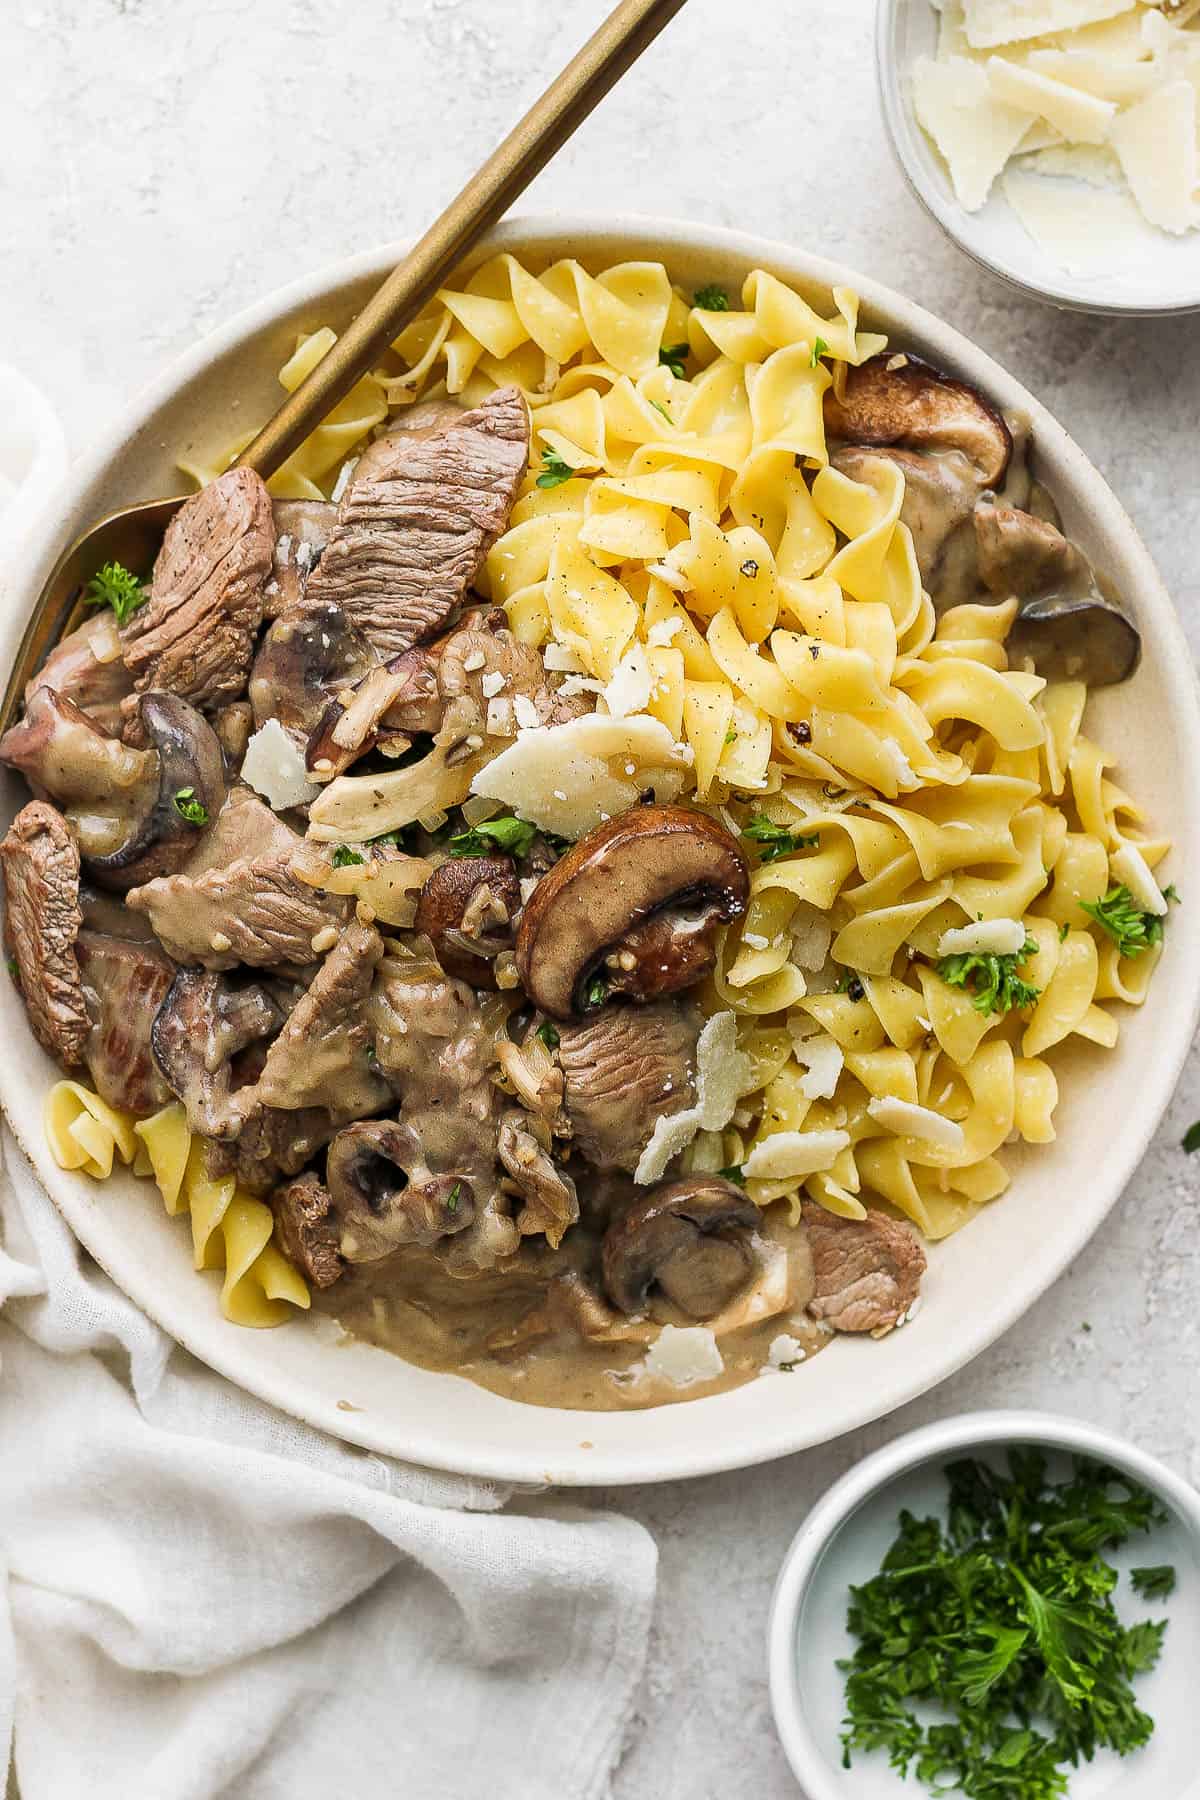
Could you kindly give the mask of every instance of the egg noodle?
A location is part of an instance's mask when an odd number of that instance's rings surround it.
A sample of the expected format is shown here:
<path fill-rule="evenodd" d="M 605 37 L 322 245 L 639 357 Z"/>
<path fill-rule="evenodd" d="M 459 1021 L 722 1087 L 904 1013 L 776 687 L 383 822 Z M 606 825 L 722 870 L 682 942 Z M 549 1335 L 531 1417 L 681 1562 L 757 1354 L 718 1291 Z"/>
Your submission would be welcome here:
<path fill-rule="evenodd" d="M 830 315 L 763 270 L 747 276 L 739 311 L 716 289 L 691 302 L 658 263 L 624 263 L 594 276 L 568 259 L 537 275 L 503 254 L 439 298 L 396 342 L 397 371 L 368 375 L 270 483 L 282 497 L 325 497 L 349 452 L 397 410 L 444 391 L 469 406 L 514 383 L 531 406 L 534 452 L 521 496 L 476 585 L 507 613 L 513 632 L 598 703 L 581 765 L 539 787 L 520 752 L 555 730 L 517 731 L 475 786 L 545 828 L 577 837 L 603 816 L 604 776 L 625 779 L 631 801 L 643 787 L 707 808 L 758 849 L 747 915 L 727 932 L 717 972 L 699 993 L 703 1010 L 736 1017 L 740 1094 L 726 1129 L 700 1130 L 683 1154 L 685 1169 L 737 1169 L 758 1204 L 809 1197 L 840 1216 L 863 1219 L 868 1189 L 937 1240 L 958 1228 L 1006 1189 L 1005 1144 L 1052 1142 L 1058 1086 L 1049 1058 L 1072 1037 L 1111 1049 L 1120 1029 L 1108 1002 L 1142 1003 L 1161 942 L 1130 958 L 1088 912 L 1133 865 L 1159 902 L 1153 871 L 1170 846 L 1144 834 L 1138 807 L 1110 778 L 1111 758 L 1083 732 L 1086 688 L 1010 667 L 1004 646 L 1018 604 L 962 605 L 935 616 L 902 514 L 903 473 L 881 459 L 862 483 L 829 465 L 822 398 L 887 341 L 859 328 L 857 296 L 838 288 Z M 177 1106 L 137 1127 L 170 1210 L 191 1210 L 201 1264 L 224 1232 L 227 1316 L 277 1306 L 287 1265 L 267 1245 L 269 1210 L 203 1178 Z M 1027 1003 L 987 1012 L 972 985 L 944 978 L 947 933 L 1002 921 L 1022 947 L 1009 957 Z M 50 1140 L 95 1175 L 112 1164 L 100 1102 L 62 1082 Z M 280 378 L 291 389 L 336 340 L 328 329 L 302 339 Z M 202 483 L 225 467 L 241 443 L 189 471 Z M 89 1115 L 73 1138 L 63 1120 L 68 1090 Z M 131 1161 L 122 1120 L 115 1151 Z"/>

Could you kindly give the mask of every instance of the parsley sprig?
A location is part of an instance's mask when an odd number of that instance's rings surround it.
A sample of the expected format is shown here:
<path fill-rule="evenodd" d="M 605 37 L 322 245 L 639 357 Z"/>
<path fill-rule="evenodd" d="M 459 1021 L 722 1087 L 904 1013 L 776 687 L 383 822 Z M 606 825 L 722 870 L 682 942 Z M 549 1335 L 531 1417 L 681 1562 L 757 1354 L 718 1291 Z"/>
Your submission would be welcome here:
<path fill-rule="evenodd" d="M 840 1665 L 847 1678 L 843 1739 L 845 1768 L 857 1753 L 885 1751 L 898 1774 L 913 1771 L 932 1791 L 961 1793 L 970 1800 L 1056 1800 L 1067 1793 L 1068 1770 L 1103 1746 L 1124 1755 L 1146 1744 L 1155 1726 L 1135 1702 L 1132 1679 L 1153 1667 L 1160 1653 L 1166 1621 L 1124 1627 L 1111 1599 L 1119 1576 L 1101 1555 L 1166 1520 L 1154 1496 L 1114 1469 L 1079 1460 L 1069 1480 L 1049 1484 L 1045 1459 L 1037 1450 L 1013 1450 L 1006 1476 L 973 1459 L 948 1466 L 949 1522 L 901 1513 L 899 1533 L 874 1579 L 852 1590 L 847 1623 L 858 1644 L 853 1657 Z M 915 1712 L 913 1704 L 935 1703 L 944 1717 L 934 1724 Z M 1145 1570 L 1160 1597 L 1173 1570 Z"/>
<path fill-rule="evenodd" d="M 178 789 L 173 797 L 174 808 L 184 820 L 191 824 L 198 826 L 207 825 L 209 818 L 208 811 L 196 797 L 194 787 L 190 786 Z"/>
<path fill-rule="evenodd" d="M 768 863 L 794 853 L 800 849 L 814 847 L 819 844 L 819 834 L 797 834 L 773 822 L 765 814 L 756 814 L 751 816 L 744 829 L 743 835 L 757 846 L 763 863 Z"/>
<path fill-rule="evenodd" d="M 683 379 L 687 376 L 685 366 L 690 353 L 690 345 L 685 342 L 670 347 L 664 346 L 660 348 L 659 357 L 660 364 L 667 367 L 676 378 Z"/>
<path fill-rule="evenodd" d="M 821 358 L 829 353 L 829 344 L 819 335 L 815 338 L 810 355 L 810 367 L 816 369 L 819 365 Z"/>
<path fill-rule="evenodd" d="M 554 449 L 546 448 L 543 453 L 543 468 L 536 480 L 536 485 L 539 489 L 551 490 L 574 478 L 575 471 Z"/>
<path fill-rule="evenodd" d="M 330 860 L 332 869 L 341 869 L 346 867 L 363 865 L 366 859 L 359 851 L 345 844 L 339 844 L 333 849 Z"/>
<path fill-rule="evenodd" d="M 1093 902 L 1079 901 L 1080 908 L 1116 943 L 1120 957 L 1134 959 L 1163 940 L 1165 917 L 1138 909 L 1128 887 L 1121 885 L 1110 888 L 1102 900 Z M 1163 891 L 1166 899 L 1175 901 L 1178 897 L 1172 885 Z"/>
<path fill-rule="evenodd" d="M 709 284 L 696 291 L 694 295 L 694 306 L 699 309 L 714 312 L 728 312 L 730 308 L 729 298 L 725 289 L 718 284 Z"/>
<path fill-rule="evenodd" d="M 466 857 L 493 856 L 499 851 L 520 858 L 527 856 L 538 833 L 537 826 L 509 815 L 482 822 L 466 831 L 451 837 L 448 848 L 450 856 L 456 858 Z"/>
<path fill-rule="evenodd" d="M 1039 997 L 1041 990 L 1018 975 L 1019 964 L 1038 952 L 1038 943 L 1028 936 L 1021 951 L 1005 955 L 965 952 L 940 958 L 936 965 L 937 973 L 947 985 L 970 991 L 973 1007 L 982 1014 L 1002 1013 L 1033 1005 Z"/>
<path fill-rule="evenodd" d="M 117 560 L 105 564 L 88 583 L 83 596 L 84 604 L 90 607 L 110 607 L 119 626 L 123 626 L 134 611 L 138 610 L 149 599 L 149 586 Z"/>

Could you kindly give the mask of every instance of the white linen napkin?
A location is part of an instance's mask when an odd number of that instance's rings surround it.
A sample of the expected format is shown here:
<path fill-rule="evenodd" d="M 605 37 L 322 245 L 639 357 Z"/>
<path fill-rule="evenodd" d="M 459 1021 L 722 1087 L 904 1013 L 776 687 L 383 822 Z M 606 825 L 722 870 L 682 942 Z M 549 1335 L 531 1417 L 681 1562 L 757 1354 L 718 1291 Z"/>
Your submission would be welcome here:
<path fill-rule="evenodd" d="M 654 1541 L 633 1521 L 409 1466 L 345 1446 L 245 1395 L 176 1347 L 86 1258 L 5 1129 L 0 1137 L 0 1792 L 14 1768 L 22 1800 L 394 1800 L 604 1800 L 645 1660 L 657 1565 Z M 25 379 L 0 368 L 0 549 L 64 467 L 62 437 L 51 410 Z"/>
<path fill-rule="evenodd" d="M 5 1133 L 0 1191 L 0 1772 L 13 1739 L 21 1800 L 263 1800 L 394 1800 L 603 1800 L 646 1653 L 657 1556 L 651 1538 L 634 1522 L 423 1470 L 344 1446 L 246 1396 L 173 1345 L 86 1257 Z"/>

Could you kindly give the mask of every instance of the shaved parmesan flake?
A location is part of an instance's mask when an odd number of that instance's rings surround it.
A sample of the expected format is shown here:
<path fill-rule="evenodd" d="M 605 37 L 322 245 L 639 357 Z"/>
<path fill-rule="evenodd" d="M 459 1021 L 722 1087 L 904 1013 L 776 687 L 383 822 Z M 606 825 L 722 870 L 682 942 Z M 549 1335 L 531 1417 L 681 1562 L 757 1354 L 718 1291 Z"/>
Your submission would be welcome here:
<path fill-rule="evenodd" d="M 1049 34 L 1057 34 L 1109 19 L 1133 10 L 1136 0 L 963 0 L 967 40 L 974 49 L 989 48 Z"/>
<path fill-rule="evenodd" d="M 961 1125 L 927 1108 L 889 1096 L 869 1100 L 867 1109 L 869 1116 L 896 1135 L 915 1138 L 951 1152 L 962 1151 L 965 1146 L 965 1134 Z"/>
<path fill-rule="evenodd" d="M 584 664 L 574 650 L 557 642 L 547 643 L 542 652 L 543 663 L 547 671 L 569 673 L 585 673 Z"/>
<path fill-rule="evenodd" d="M 724 1372 L 724 1361 L 712 1330 L 702 1326 L 680 1328 L 666 1324 L 647 1353 L 642 1366 L 644 1373 L 651 1377 L 665 1379 L 677 1387 L 685 1387 L 701 1381 L 713 1380 Z"/>
<path fill-rule="evenodd" d="M 771 1341 L 768 1352 L 768 1364 L 773 1370 L 786 1369 L 795 1364 L 806 1360 L 807 1351 L 800 1341 L 790 1334 L 781 1334 Z"/>
<path fill-rule="evenodd" d="M 1060 142 L 1041 151 L 1022 163 L 1022 169 L 1040 176 L 1064 178 L 1101 189 L 1122 189 L 1124 180 L 1120 162 L 1108 145 L 1068 145 Z"/>
<path fill-rule="evenodd" d="M 669 617 L 654 623 L 647 632 L 647 643 L 652 647 L 668 647 L 682 627 L 683 621 L 678 617 Z"/>
<path fill-rule="evenodd" d="M 1127 243 L 1146 228 L 1136 205 L 1126 192 L 1094 190 L 1084 195 L 1077 186 L 1052 182 L 1013 168 L 1003 177 L 1003 192 L 1025 231 L 1046 255 L 1065 270 L 1080 277 L 1098 276 L 1112 267 L 1114 244 Z"/>
<path fill-rule="evenodd" d="M 320 787 L 310 782 L 302 752 L 277 719 L 270 719 L 250 738 L 241 769 L 242 780 L 265 798 L 273 809 L 282 810 L 312 802 L 321 792 Z"/>
<path fill-rule="evenodd" d="M 920 57 L 913 69 L 913 96 L 917 119 L 936 145 L 948 167 L 957 199 L 969 213 L 984 206 L 995 180 L 1029 129 L 1029 113 L 999 103 L 990 92 L 986 71 L 963 58 L 952 58 L 942 64 Z"/>
<path fill-rule="evenodd" d="M 644 712 L 649 704 L 651 692 L 651 675 L 645 651 L 641 644 L 635 642 L 620 660 L 612 677 L 604 691 L 604 698 L 611 716 L 621 718 Z"/>
<path fill-rule="evenodd" d="M 1198 177 L 1196 132 L 1197 94 L 1190 80 L 1177 80 L 1160 87 L 1139 104 L 1122 113 L 1112 127 L 1111 140 L 1139 208 L 1150 222 L 1176 235 L 1195 227 L 1200 221 L 1194 196 Z"/>
<path fill-rule="evenodd" d="M 844 1066 L 844 1056 L 841 1048 L 829 1033 L 820 1032 L 793 1045 L 796 1061 L 807 1071 L 800 1081 L 800 1090 L 805 1099 L 814 1100 L 832 1098 Z"/>
<path fill-rule="evenodd" d="M 743 1173 L 748 1179 L 801 1180 L 812 1174 L 829 1170 L 850 1141 L 848 1133 L 840 1130 L 807 1131 L 787 1131 L 776 1133 L 757 1144 L 742 1163 Z"/>
<path fill-rule="evenodd" d="M 696 1102 L 692 1107 L 658 1120 L 638 1163 L 634 1182 L 645 1186 L 660 1180 L 671 1161 L 686 1148 L 700 1130 L 719 1133 L 730 1123 L 742 1092 L 748 1091 L 753 1077 L 749 1058 L 737 1048 L 736 1017 L 728 1010 L 710 1017 L 701 1031 L 696 1048 Z"/>
<path fill-rule="evenodd" d="M 525 819 L 557 835 L 577 840 L 604 820 L 632 808 L 645 788 L 652 788 L 659 801 L 673 801 L 681 791 L 684 759 L 666 726 L 644 714 L 621 720 L 590 713 L 561 725 L 523 730 L 509 747 L 474 776 L 473 792 L 505 803 Z M 632 778 L 623 772 L 632 764 Z"/>
<path fill-rule="evenodd" d="M 1168 904 L 1141 852 L 1134 845 L 1125 843 L 1110 857 L 1110 865 L 1114 878 L 1127 887 L 1138 909 L 1161 917 L 1168 912 Z"/>
<path fill-rule="evenodd" d="M 1145 97 L 1159 80 L 1159 73 L 1152 61 L 1127 62 L 1098 54 L 1072 50 L 1038 49 L 1029 53 L 1027 67 L 1032 71 L 1121 106 L 1133 103 Z"/>
<path fill-rule="evenodd" d="M 987 62 L 987 79 L 993 98 L 1002 105 L 1024 111 L 1045 120 L 1071 141 L 1098 144 L 1104 141 L 1117 112 L 1115 105 L 1029 68 L 1024 68 L 993 55 Z"/>
<path fill-rule="evenodd" d="M 993 920 L 974 922 L 963 927 L 948 930 L 942 934 L 937 947 L 937 956 L 942 957 L 963 954 L 1017 955 L 1024 946 L 1028 933 L 1023 922 L 1006 918 Z"/>

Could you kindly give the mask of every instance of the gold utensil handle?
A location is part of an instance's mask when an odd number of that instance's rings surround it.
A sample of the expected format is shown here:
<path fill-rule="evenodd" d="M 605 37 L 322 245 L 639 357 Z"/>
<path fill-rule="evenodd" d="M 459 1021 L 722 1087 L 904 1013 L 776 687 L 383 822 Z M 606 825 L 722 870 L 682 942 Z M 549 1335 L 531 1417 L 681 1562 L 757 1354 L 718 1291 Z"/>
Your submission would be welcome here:
<path fill-rule="evenodd" d="M 499 219 L 613 86 L 683 6 L 686 0 L 624 0 L 616 9 L 365 306 L 326 355 L 239 457 L 238 465 L 253 468 L 265 478 L 273 474 L 437 292 L 460 259 Z"/>

